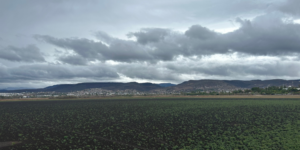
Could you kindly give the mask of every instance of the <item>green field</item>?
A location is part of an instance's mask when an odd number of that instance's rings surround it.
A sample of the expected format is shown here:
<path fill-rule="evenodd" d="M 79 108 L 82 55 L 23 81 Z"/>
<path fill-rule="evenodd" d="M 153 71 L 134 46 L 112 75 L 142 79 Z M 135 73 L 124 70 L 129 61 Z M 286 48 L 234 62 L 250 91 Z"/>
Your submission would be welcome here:
<path fill-rule="evenodd" d="M 0 142 L 17 141 L 23 142 L 1 149 L 47 149 L 51 150 L 58 149 L 80 149 L 84 150 L 89 149 L 107 150 L 111 149 L 116 150 L 121 149 L 132 150 L 137 149 L 205 149 L 227 149 L 231 150 L 238 149 L 272 149 L 276 150 L 283 149 L 300 149 L 300 99 L 208 99 L 191 99 L 187 98 L 183 99 L 167 99 L 101 100 L 49 101 L 19 102 L 0 102 Z"/>

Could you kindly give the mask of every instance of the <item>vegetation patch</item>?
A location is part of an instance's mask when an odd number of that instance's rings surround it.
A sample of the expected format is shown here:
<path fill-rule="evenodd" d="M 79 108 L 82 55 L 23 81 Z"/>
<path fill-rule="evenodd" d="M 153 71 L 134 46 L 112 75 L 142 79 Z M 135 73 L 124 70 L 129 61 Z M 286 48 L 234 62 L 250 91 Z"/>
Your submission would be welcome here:
<path fill-rule="evenodd" d="M 23 102 L 2 102 L 0 106 L 0 142 L 5 143 L 12 141 L 19 141 L 1 148 L 2 149 L 96 149 L 202 149 L 300 149 L 300 100 L 294 99 L 233 99 L 217 98 L 211 99 L 207 98 L 197 99 L 193 98 L 177 99 L 158 99 L 110 100 L 43 101 Z"/>

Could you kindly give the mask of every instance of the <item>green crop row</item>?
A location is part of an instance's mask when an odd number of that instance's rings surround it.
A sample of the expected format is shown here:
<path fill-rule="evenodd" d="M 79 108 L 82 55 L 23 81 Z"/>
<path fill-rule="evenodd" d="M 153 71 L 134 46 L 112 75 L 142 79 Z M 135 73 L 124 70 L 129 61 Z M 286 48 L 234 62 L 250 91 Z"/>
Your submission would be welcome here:
<path fill-rule="evenodd" d="M 300 100 L 291 99 L 287 100 L 283 99 L 174 99 L 138 100 L 91 100 L 32 102 L 6 102 L 0 103 L 0 142 L 11 141 L 20 141 L 23 143 L 3 148 L 4 149 L 115 149 L 207 149 L 300 149 Z"/>

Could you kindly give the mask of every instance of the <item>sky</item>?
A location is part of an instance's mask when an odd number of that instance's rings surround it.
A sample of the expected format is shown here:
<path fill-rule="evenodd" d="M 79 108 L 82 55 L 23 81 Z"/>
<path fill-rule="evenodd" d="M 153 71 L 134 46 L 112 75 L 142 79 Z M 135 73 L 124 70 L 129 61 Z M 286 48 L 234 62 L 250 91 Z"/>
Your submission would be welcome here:
<path fill-rule="evenodd" d="M 173 83 L 177 84 L 189 80 L 212 79 L 228 80 L 279 79 L 300 79 L 300 15 L 300 0 L 208 0 L 169 0 L 155 1 L 133 0 L 53 0 L 49 1 L 43 0 L 0 0 L 0 89 L 11 88 L 39 88 L 57 84 L 65 84 L 87 82 L 132 82 Z"/>

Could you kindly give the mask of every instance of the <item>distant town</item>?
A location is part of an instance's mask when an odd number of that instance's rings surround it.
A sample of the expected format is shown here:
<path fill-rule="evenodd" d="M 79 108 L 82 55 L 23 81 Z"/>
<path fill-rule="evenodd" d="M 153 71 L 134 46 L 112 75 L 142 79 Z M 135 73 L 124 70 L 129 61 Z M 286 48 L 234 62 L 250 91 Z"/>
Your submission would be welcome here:
<path fill-rule="evenodd" d="M 286 86 L 269 86 L 271 87 L 261 88 L 257 87 L 249 88 L 243 88 L 227 89 L 227 90 L 215 88 L 215 89 L 211 87 L 207 89 L 200 88 L 195 90 L 170 90 L 166 89 L 152 90 L 147 92 L 143 92 L 131 89 L 119 90 L 108 90 L 100 88 L 92 88 L 84 90 L 77 91 L 71 92 L 57 92 L 53 91 L 47 92 L 32 92 L 10 93 L 0 93 L 0 99 L 26 98 L 74 98 L 97 97 L 120 96 L 139 96 L 162 95 L 300 95 L 300 87 Z"/>

